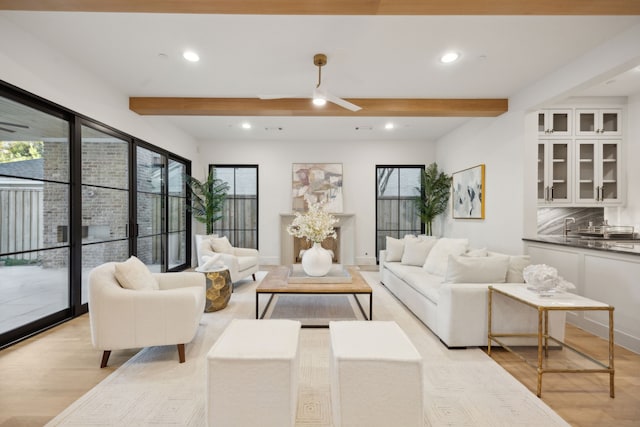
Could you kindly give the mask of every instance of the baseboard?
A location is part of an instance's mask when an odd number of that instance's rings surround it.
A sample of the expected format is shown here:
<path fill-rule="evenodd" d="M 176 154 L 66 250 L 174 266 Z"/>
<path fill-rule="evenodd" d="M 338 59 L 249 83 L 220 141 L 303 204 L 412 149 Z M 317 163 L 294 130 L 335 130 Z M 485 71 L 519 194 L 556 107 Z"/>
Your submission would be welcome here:
<path fill-rule="evenodd" d="M 356 257 L 355 260 L 355 264 L 358 265 L 376 265 L 376 259 L 375 257 L 367 256 L 362 256 L 360 257 Z"/>

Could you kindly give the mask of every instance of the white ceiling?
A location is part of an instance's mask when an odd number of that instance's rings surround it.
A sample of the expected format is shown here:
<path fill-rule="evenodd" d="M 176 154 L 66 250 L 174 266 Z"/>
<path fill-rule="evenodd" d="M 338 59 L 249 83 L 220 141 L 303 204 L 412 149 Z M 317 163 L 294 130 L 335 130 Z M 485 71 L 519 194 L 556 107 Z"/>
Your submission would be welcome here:
<path fill-rule="evenodd" d="M 632 16 L 352 16 L 290 16 L 24 12 L 2 11 L 1 15 L 23 28 L 128 96 L 229 97 L 256 97 L 264 95 L 310 96 L 317 80 L 317 70 L 312 59 L 315 53 L 327 53 L 328 63 L 323 69 L 323 86 L 333 94 L 346 98 L 506 98 L 629 27 L 640 23 L 640 17 Z M 288 139 L 355 139 L 378 140 L 410 139 L 429 140 L 437 138 L 464 122 L 465 118 L 407 118 L 193 117 L 165 117 L 199 140 Z M 589 95 L 623 96 L 640 91 L 640 72 L 631 72 L 615 82 L 593 90 Z M 461 59 L 453 64 L 441 64 L 438 59 L 447 49 L 461 52 Z M 202 60 L 197 63 L 188 63 L 180 56 L 185 49 L 197 50 Z M 396 123 L 396 129 L 389 131 L 382 128 L 388 120 Z M 252 130 L 241 129 L 242 121 L 252 122 Z"/>

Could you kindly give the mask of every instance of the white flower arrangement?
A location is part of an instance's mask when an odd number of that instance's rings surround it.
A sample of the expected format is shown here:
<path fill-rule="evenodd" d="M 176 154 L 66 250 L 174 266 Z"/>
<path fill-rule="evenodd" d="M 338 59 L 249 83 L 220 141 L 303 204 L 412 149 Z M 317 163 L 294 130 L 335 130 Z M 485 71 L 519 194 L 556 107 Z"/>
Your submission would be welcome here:
<path fill-rule="evenodd" d="M 309 204 L 309 210 L 303 214 L 296 212 L 295 217 L 291 224 L 286 228 L 289 234 L 299 238 L 304 238 L 315 243 L 319 243 L 330 237 L 336 238 L 336 233 L 333 225 L 339 221 L 331 214 L 323 210 L 323 204 L 321 203 L 313 203 Z"/>
<path fill-rule="evenodd" d="M 544 264 L 528 265 L 523 271 L 523 276 L 526 283 L 530 285 L 530 289 L 539 293 L 543 293 L 559 291 L 565 291 L 571 289 L 575 289 L 575 286 L 558 275 L 558 272 L 556 268 Z"/>

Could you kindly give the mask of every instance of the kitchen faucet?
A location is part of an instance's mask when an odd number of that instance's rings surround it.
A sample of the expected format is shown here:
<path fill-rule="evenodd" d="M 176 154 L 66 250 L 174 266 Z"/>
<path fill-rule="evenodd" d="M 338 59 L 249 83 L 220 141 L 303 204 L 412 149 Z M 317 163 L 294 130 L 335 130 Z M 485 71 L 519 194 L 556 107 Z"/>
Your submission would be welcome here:
<path fill-rule="evenodd" d="M 574 223 L 575 223 L 575 218 L 571 217 L 568 217 L 564 218 L 564 225 L 563 232 L 564 236 L 567 236 L 570 230 L 569 224 Z"/>

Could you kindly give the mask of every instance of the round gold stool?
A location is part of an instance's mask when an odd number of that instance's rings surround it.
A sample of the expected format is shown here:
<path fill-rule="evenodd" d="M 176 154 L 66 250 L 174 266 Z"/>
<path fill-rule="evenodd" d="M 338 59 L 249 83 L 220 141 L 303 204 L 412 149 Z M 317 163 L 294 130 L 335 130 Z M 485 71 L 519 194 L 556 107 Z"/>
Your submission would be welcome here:
<path fill-rule="evenodd" d="M 225 308 L 230 300 L 232 289 L 232 283 L 228 269 L 223 269 L 216 271 L 210 271 L 205 273 L 206 277 L 206 297 L 205 312 L 214 312 Z"/>

